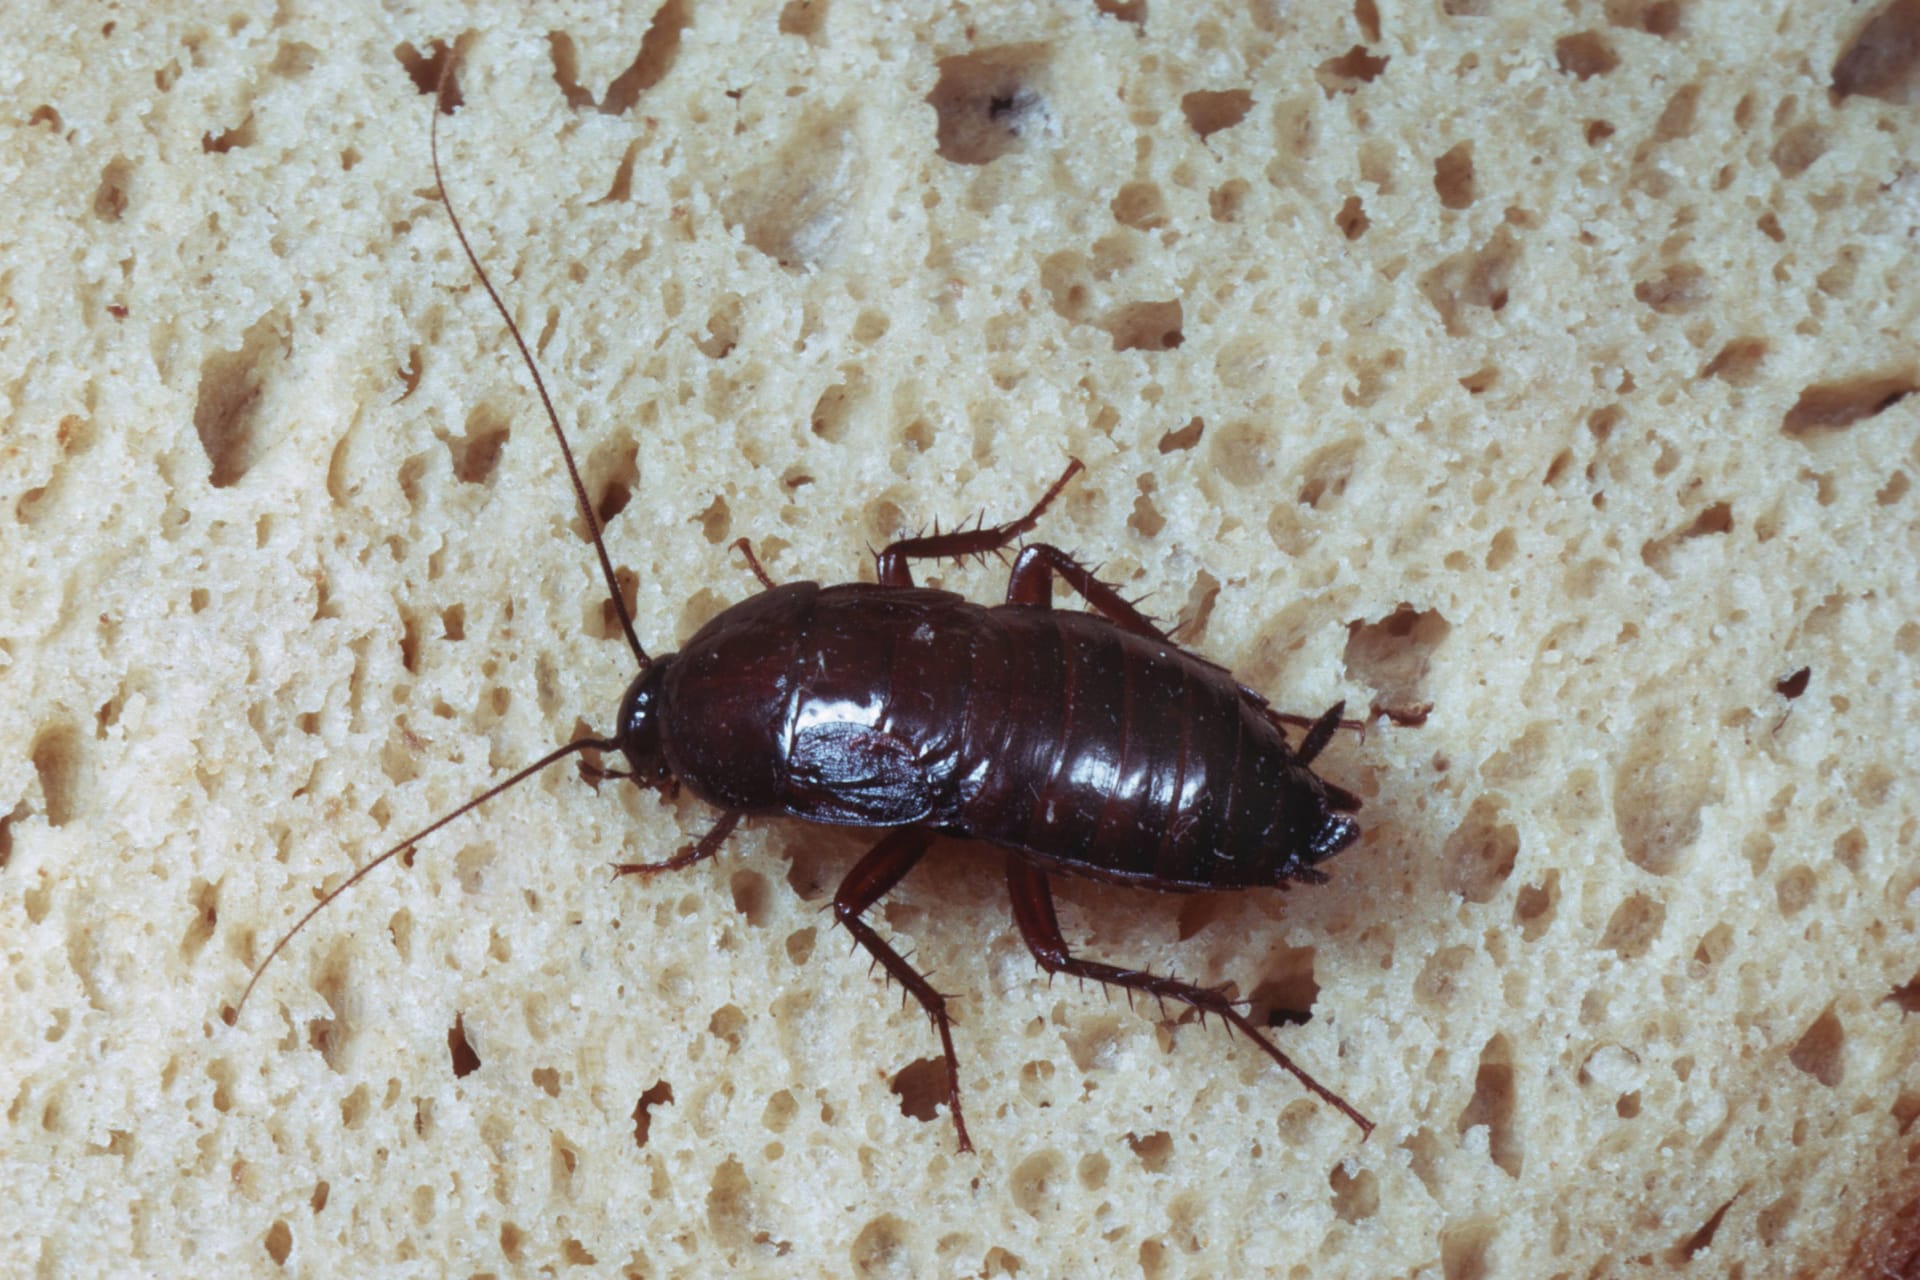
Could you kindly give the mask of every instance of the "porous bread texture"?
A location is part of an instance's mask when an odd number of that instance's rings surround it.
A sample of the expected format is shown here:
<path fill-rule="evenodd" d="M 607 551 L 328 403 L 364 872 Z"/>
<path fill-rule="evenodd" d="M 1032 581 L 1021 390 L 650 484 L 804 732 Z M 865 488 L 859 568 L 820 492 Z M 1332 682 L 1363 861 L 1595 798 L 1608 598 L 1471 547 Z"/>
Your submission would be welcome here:
<path fill-rule="evenodd" d="M 1489 1277 L 1869 1274 L 1910 1265 L 1916 1245 L 1919 622 L 1916 7 L 1705 3 L 1186 6 L 1150 0 L 945 6 L 358 4 L 318 12 L 10 5 L 5 36 L 0 622 L 1 1270 L 8 1274 L 1290 1275 Z M 849 956 L 821 906 L 872 835 L 754 820 L 713 860 L 668 879 L 610 881 L 608 863 L 663 858 L 713 815 L 555 768 L 379 870 L 295 937 L 232 1026 L 223 1019 L 269 945 L 357 864 L 588 725 L 604 732 L 632 669 L 526 377 L 455 244 L 427 164 L 428 87 L 440 41 L 459 42 L 464 106 L 442 124 L 454 196 L 554 387 L 647 643 L 664 651 L 756 586 L 728 542 L 747 535 L 775 578 L 871 578 L 867 549 L 933 521 L 1015 514 L 1074 455 L 1089 465 L 1042 526 L 1282 708 L 1433 706 L 1424 724 L 1339 735 L 1320 768 L 1365 797 L 1365 835 L 1319 888 L 1179 898 L 1058 880 L 1064 930 L 1088 954 L 1233 986 L 1293 1056 L 1379 1124 L 1371 1140 L 1217 1025 L 1043 978 L 1008 920 L 997 852 L 945 843 L 872 916 L 957 1002 L 961 1076 L 978 1154 L 957 1154 L 927 1020 Z M 985 601 L 1004 589 L 993 563 L 924 574 Z"/>

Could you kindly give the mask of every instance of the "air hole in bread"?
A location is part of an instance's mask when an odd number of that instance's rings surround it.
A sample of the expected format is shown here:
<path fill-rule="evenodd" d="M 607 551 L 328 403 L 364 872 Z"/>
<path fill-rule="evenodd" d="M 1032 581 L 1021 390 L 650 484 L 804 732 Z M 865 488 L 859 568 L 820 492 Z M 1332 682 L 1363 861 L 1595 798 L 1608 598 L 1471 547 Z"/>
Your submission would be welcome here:
<path fill-rule="evenodd" d="M 1498 1232 L 1498 1225 L 1495 1219 L 1483 1216 L 1470 1218 L 1440 1231 L 1441 1271 L 1446 1280 L 1490 1280 L 1495 1274 L 1489 1255 Z"/>
<path fill-rule="evenodd" d="M 40 785 L 46 821 L 52 827 L 63 827 L 81 812 L 83 765 L 80 734 L 72 724 L 56 723 L 40 730 L 33 740 L 28 754 Z"/>
<path fill-rule="evenodd" d="M 1314 71 L 1315 77 L 1329 98 L 1341 93 L 1353 93 L 1362 85 L 1369 83 L 1379 77 L 1390 61 L 1389 57 L 1372 55 L 1364 45 L 1354 45 L 1346 53 L 1322 62 Z"/>
<path fill-rule="evenodd" d="M 1598 31 L 1587 31 L 1562 37 L 1554 43 L 1554 52 L 1559 69 L 1584 81 L 1597 76 L 1608 74 L 1619 65 L 1619 58 L 1608 38 Z"/>
<path fill-rule="evenodd" d="M 725 540 L 731 531 L 731 510 L 723 494 L 716 494 L 712 502 L 695 518 L 707 543 L 716 545 Z"/>
<path fill-rule="evenodd" d="M 1247 115 L 1253 101 L 1252 93 L 1243 89 L 1225 90 L 1200 90 L 1187 93 L 1181 99 L 1182 112 L 1193 131 L 1204 141 L 1215 133 L 1239 124 Z"/>
<path fill-rule="evenodd" d="M 641 95 L 661 83 L 672 69 L 677 59 L 684 33 L 692 23 L 687 0 L 666 0 L 653 15 L 632 63 L 610 83 L 598 109 L 604 114 L 622 114 L 634 105 Z"/>
<path fill-rule="evenodd" d="M 455 1021 L 447 1034 L 452 1071 L 456 1079 L 463 1078 L 477 1070 L 481 1064 L 481 1059 L 472 1047 L 466 1032 L 463 1015 L 456 1015 Z"/>
<path fill-rule="evenodd" d="M 1654 125 L 1653 140 L 1660 143 L 1672 142 L 1692 136 L 1698 124 L 1698 104 L 1703 90 L 1698 82 L 1682 86 L 1670 97 Z"/>
<path fill-rule="evenodd" d="M 582 628 L 587 634 L 601 640 L 623 640 L 623 631 L 612 600 L 602 592 L 596 591 L 581 600 Z M 633 569 L 620 565 L 615 570 L 615 581 L 630 618 L 634 614 L 639 585 L 638 575 Z M 725 606 L 717 598 L 704 590 L 688 600 L 681 614 L 681 626 L 704 609 L 708 618 Z M 677 632 L 678 639 L 682 641 L 699 628 L 696 624 L 692 629 Z M 705 617 L 698 624 L 704 625 Z"/>
<path fill-rule="evenodd" d="M 339 940 L 328 946 L 311 981 L 312 988 L 324 999 L 334 1017 L 308 1020 L 307 1027 L 307 1045 L 321 1053 L 329 1068 L 337 1072 L 343 1070 L 358 1029 L 352 1014 L 359 1006 L 351 985 L 351 968 L 354 958 L 354 949 L 349 940 Z M 343 1118 L 349 1118 L 351 1097 L 343 1104 Z"/>
<path fill-rule="evenodd" d="M 223 154 L 253 145 L 256 141 L 253 116 L 250 112 L 239 124 L 217 133 L 210 131 L 204 133 L 201 141 L 202 151 L 206 154 Z"/>
<path fill-rule="evenodd" d="M 193 913 L 179 947 L 181 957 L 190 962 L 196 958 L 214 933 L 219 917 L 218 905 L 220 886 L 195 876 L 190 885 L 190 901 Z M 5 849 L 0 847 L 0 868 L 5 866 Z M 4 844 L 4 834 L 0 832 L 0 844 Z"/>
<path fill-rule="evenodd" d="M 883 1214 L 867 1222 L 853 1239 L 849 1258 L 854 1275 L 863 1280 L 907 1280 L 919 1273 L 912 1244 L 917 1234 L 906 1222 L 891 1214 Z"/>
<path fill-rule="evenodd" d="M 476 843 L 464 846 L 454 859 L 455 876 L 463 892 L 470 895 L 482 893 L 486 888 L 488 873 L 496 859 L 496 851 L 490 843 Z"/>
<path fill-rule="evenodd" d="M 1529 942 L 1535 941 L 1544 934 L 1553 922 L 1558 903 L 1560 874 L 1558 867 L 1547 870 L 1539 885 L 1524 885 L 1516 892 L 1513 915 L 1514 923 L 1520 927 L 1522 939 Z"/>
<path fill-rule="evenodd" d="M 1359 195 L 1350 195 L 1345 201 L 1335 216 L 1334 223 L 1348 241 L 1357 240 L 1366 233 L 1372 223 L 1365 212 L 1364 203 Z"/>
<path fill-rule="evenodd" d="M 769 1096 L 762 1112 L 761 1123 L 768 1131 L 776 1134 L 785 1132 L 798 1110 L 798 1104 L 789 1090 L 781 1089 Z M 670 1092 L 666 1101 L 671 1101 Z"/>
<path fill-rule="evenodd" d="M 958 164 L 983 165 L 1026 146 L 1050 121 L 1046 92 L 1051 52 L 1043 43 L 997 46 L 939 60 L 938 81 L 926 99 L 937 115 L 936 145 L 939 156 Z"/>
<path fill-rule="evenodd" d="M 1225 223 L 1236 222 L 1241 217 L 1251 189 L 1245 180 L 1236 178 L 1224 182 L 1209 193 L 1209 212 L 1214 221 Z"/>
<path fill-rule="evenodd" d="M 1745 336 L 1728 341 L 1701 370 L 1699 377 L 1715 377 L 1736 386 L 1748 386 L 1757 381 L 1763 364 L 1771 350 L 1771 344 L 1767 339 L 1754 336 Z"/>
<path fill-rule="evenodd" d="M 1477 197 L 1472 142 L 1460 142 L 1444 153 L 1434 162 L 1434 187 L 1444 208 L 1457 210 L 1471 207 Z"/>
<path fill-rule="evenodd" d="M 1783 418 L 1780 430 L 1790 438 L 1808 439 L 1849 427 L 1878 415 L 1896 405 L 1920 387 L 1920 373 L 1909 367 L 1883 373 L 1862 375 L 1842 380 L 1812 385 L 1805 388 Z"/>
<path fill-rule="evenodd" d="M 595 95 L 578 82 L 578 52 L 572 36 L 567 32 L 555 30 L 548 33 L 549 60 L 551 65 L 553 78 L 568 106 L 576 110 L 596 105 Z"/>
<path fill-rule="evenodd" d="M 949 1100 L 949 1077 L 944 1057 L 934 1056 L 920 1058 L 910 1063 L 893 1076 L 889 1087 L 898 1097 L 902 1114 L 924 1122 L 936 1119 L 940 1106 Z"/>
<path fill-rule="evenodd" d="M 1314 975 L 1315 951 L 1313 947 L 1283 948 L 1263 965 L 1261 979 L 1253 989 L 1248 1001 L 1248 1016 L 1256 1025 L 1275 1027 L 1304 1025 L 1311 1021 L 1320 986 Z"/>
<path fill-rule="evenodd" d="M 1403 602 L 1390 614 L 1374 622 L 1350 623 L 1343 660 L 1349 677 L 1372 687 L 1380 703 L 1391 706 L 1412 706 L 1431 701 L 1425 694 L 1425 679 L 1435 655 L 1451 631 L 1451 624 L 1436 610 L 1419 610 Z"/>
<path fill-rule="evenodd" d="M 1110 1013 L 1090 1013 L 1076 1016 L 1069 1027 L 1062 1032 L 1062 1040 L 1079 1071 L 1084 1074 L 1115 1068 L 1121 1062 L 1127 1042 L 1143 1028 L 1137 1019 L 1125 1019 Z"/>
<path fill-rule="evenodd" d="M 1794 1066 L 1829 1088 L 1837 1087 L 1844 1079 L 1846 1036 L 1845 1029 L 1833 1006 L 1829 1005 L 1801 1036 L 1788 1055 Z"/>
<path fill-rule="evenodd" d="M 770 887 L 765 877 L 758 872 L 749 868 L 735 872 L 730 880 L 730 891 L 735 909 L 744 917 L 750 926 L 759 927 L 765 925 L 770 907 Z"/>
<path fill-rule="evenodd" d="M 1442 846 L 1442 862 L 1446 886 L 1469 902 L 1484 903 L 1491 901 L 1512 873 L 1520 847 L 1519 835 L 1512 823 L 1500 821 L 1505 803 L 1498 797 L 1483 795 L 1476 798 L 1463 819 Z"/>
<path fill-rule="evenodd" d="M 1329 1175 L 1329 1183 L 1332 1193 L 1330 1201 L 1336 1215 L 1340 1220 L 1351 1223 L 1361 1222 L 1373 1216 L 1381 1206 L 1378 1179 L 1372 1171 L 1362 1168 L 1349 1172 L 1346 1163 L 1334 1168 Z"/>
<path fill-rule="evenodd" d="M 453 473 L 462 483 L 481 484 L 489 481 L 510 435 L 510 419 L 507 414 L 485 402 L 475 405 L 468 413 L 462 434 L 458 438 L 442 432 L 440 438 L 451 456 Z"/>
<path fill-rule="evenodd" d="M 788 936 L 785 943 L 785 949 L 790 961 L 796 966 L 805 965 L 812 955 L 817 936 L 816 930 L 810 927 L 794 931 Z"/>
<path fill-rule="evenodd" d="M 1657 313 L 1664 315 L 1685 314 L 1695 310 L 1713 296 L 1702 268 L 1692 263 L 1680 263 L 1667 267 L 1658 278 L 1637 282 L 1633 291 L 1636 299 Z"/>
<path fill-rule="evenodd" d="M 1182 303 L 1176 299 L 1158 302 L 1137 302 L 1116 307 L 1101 324 L 1112 336 L 1114 350 L 1164 351 L 1179 347 L 1184 340 Z"/>
<path fill-rule="evenodd" d="M 1670 709 L 1651 704 L 1642 727 L 1615 769 L 1612 806 L 1615 824 L 1626 860 L 1654 875 L 1671 875 L 1682 869 L 1700 832 L 1702 809 L 1720 798 L 1713 782 L 1713 759 L 1709 754 L 1688 749 L 1684 724 Z"/>
<path fill-rule="evenodd" d="M 728 1055 L 736 1054 L 742 1045 L 747 1020 L 746 1015 L 736 1005 L 728 1004 L 716 1010 L 710 1017 L 707 1031 L 724 1044 Z"/>
<path fill-rule="evenodd" d="M 631 436 L 602 442 L 589 455 L 582 470 L 582 477 L 597 518 L 603 528 L 625 509 L 639 480 L 638 443 Z M 585 532 L 583 521 L 579 531 Z"/>
<path fill-rule="evenodd" d="M 210 483 L 216 488 L 226 488 L 238 483 L 271 443 L 282 425 L 262 404 L 273 382 L 282 374 L 290 348 L 284 317 L 275 312 L 262 316 L 244 334 L 238 349 L 211 354 L 202 364 L 194 412 L 195 430 L 211 466 Z"/>
<path fill-rule="evenodd" d="M 1664 903 L 1648 895 L 1636 892 L 1628 896 L 1614 911 L 1599 942 L 1601 948 L 1613 951 L 1623 961 L 1638 960 L 1647 955 L 1659 937 L 1665 922 L 1666 908 Z"/>
<path fill-rule="evenodd" d="M 1144 475 L 1137 478 L 1139 493 L 1134 502 L 1132 512 L 1127 521 L 1128 526 L 1141 536 L 1149 538 L 1156 537 L 1165 526 L 1165 520 L 1154 503 L 1151 496 L 1155 483 L 1152 475 Z"/>
<path fill-rule="evenodd" d="M 1121 187 L 1108 206 L 1115 219 L 1125 225 L 1141 230 L 1152 230 L 1165 226 L 1168 220 L 1168 209 L 1163 195 L 1158 185 L 1151 182 L 1132 182 Z"/>
<path fill-rule="evenodd" d="M 823 391 L 816 402 L 810 418 L 810 426 L 813 433 L 829 443 L 840 443 L 846 439 L 849 426 L 865 398 L 865 386 L 856 380 L 838 382 Z"/>
<path fill-rule="evenodd" d="M 1204 434 L 1205 426 L 1204 421 L 1198 417 L 1194 417 L 1184 426 L 1162 436 L 1158 445 L 1159 453 L 1164 454 L 1191 449 L 1198 443 Z"/>
<path fill-rule="evenodd" d="M 1501 224 L 1478 249 L 1463 250 L 1440 261 L 1417 278 L 1418 286 L 1440 317 L 1448 334 L 1458 337 L 1469 334 L 1474 308 L 1497 314 L 1506 307 L 1522 254 L 1520 244 L 1509 225 Z"/>
<path fill-rule="evenodd" d="M 724 359 L 738 344 L 741 334 L 744 300 L 737 294 L 729 292 L 717 299 L 706 323 L 704 336 L 695 339 L 695 344 L 702 353 L 715 360 Z"/>
<path fill-rule="evenodd" d="M 1222 426 L 1212 433 L 1209 442 L 1209 460 L 1214 471 L 1234 485 L 1243 487 L 1260 485 L 1275 466 L 1276 444 L 1272 432 L 1265 424 L 1242 419 Z"/>
<path fill-rule="evenodd" d="M 1441 949 L 1428 957 L 1414 983 L 1414 995 L 1418 1002 L 1436 1012 L 1443 1012 L 1465 993 L 1468 975 L 1476 968 L 1479 953 L 1474 947 L 1454 946 Z"/>
<path fill-rule="evenodd" d="M 129 204 L 133 170 L 131 162 L 123 156 L 117 156 L 103 168 L 100 181 L 93 198 L 92 207 L 95 216 L 106 222 L 117 222 L 123 217 Z M 52 119 L 57 123 L 59 118 L 56 112 Z"/>
<path fill-rule="evenodd" d="M 811 41 L 817 38 L 824 29 L 829 8 L 827 0 L 790 0 L 782 9 L 778 22 L 778 28 L 781 33 L 803 37 Z"/>
<path fill-rule="evenodd" d="M 1488 1157 L 1508 1175 L 1518 1178 L 1522 1169 L 1523 1155 L 1518 1131 L 1513 1121 L 1517 1103 L 1512 1047 L 1506 1035 L 1493 1036 L 1483 1047 L 1475 1077 L 1474 1091 L 1458 1119 L 1458 1129 L 1463 1135 L 1477 1126 L 1485 1126 Z"/>
<path fill-rule="evenodd" d="M 1010 1176 L 1010 1193 L 1013 1203 L 1030 1216 L 1040 1220 L 1052 1217 L 1061 1207 L 1061 1184 L 1065 1176 L 1065 1159 L 1059 1152 L 1049 1149 L 1029 1155 L 1015 1166 Z"/>
<path fill-rule="evenodd" d="M 1832 89 L 1841 98 L 1858 94 L 1905 106 L 1920 102 L 1920 0 L 1891 0 L 1865 21 L 1835 63 L 1832 72 Z"/>
<path fill-rule="evenodd" d="M 636 1147 L 644 1149 L 648 1142 L 652 1121 L 652 1109 L 660 1105 L 673 1104 L 674 1092 L 668 1081 L 660 1080 L 643 1092 L 637 1101 L 631 1117 L 634 1122 L 633 1134 Z"/>
<path fill-rule="evenodd" d="M 1371 408 L 1389 393 L 1397 373 L 1404 369 L 1406 361 L 1405 352 L 1397 348 L 1390 348 L 1366 356 L 1350 355 L 1347 362 L 1355 377 L 1342 388 L 1342 400 L 1350 408 Z"/>
<path fill-rule="evenodd" d="M 409 42 L 403 42 L 395 47 L 394 54 L 418 92 L 423 95 L 435 92 L 444 65 L 448 59 L 454 56 L 454 47 L 443 40 L 435 40 L 430 43 L 430 53 L 423 55 Z M 448 81 L 446 97 L 439 109 L 449 113 L 463 105 L 464 100 L 458 81 L 457 65 Z M 159 86 L 165 91 L 169 84 Z"/>
<path fill-rule="evenodd" d="M 785 268 L 797 270 L 815 267 L 833 259 L 844 242 L 857 231 L 867 167 L 855 110 L 845 109 L 807 113 L 772 146 L 770 158 L 733 176 L 722 203 L 729 225 L 737 226 L 747 242 Z"/>

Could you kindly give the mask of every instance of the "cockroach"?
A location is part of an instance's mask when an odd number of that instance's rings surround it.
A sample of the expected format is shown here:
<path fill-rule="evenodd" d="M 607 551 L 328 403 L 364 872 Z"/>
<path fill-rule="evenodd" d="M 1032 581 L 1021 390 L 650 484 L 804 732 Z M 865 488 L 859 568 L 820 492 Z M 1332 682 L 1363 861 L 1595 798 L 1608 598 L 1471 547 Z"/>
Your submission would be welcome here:
<path fill-rule="evenodd" d="M 887 829 L 840 883 L 832 901 L 836 921 L 923 1007 L 936 1029 L 947 1069 L 949 1109 L 961 1151 L 970 1150 L 946 998 L 864 919 L 943 835 L 1003 849 L 1014 922 L 1042 969 L 1186 1004 L 1239 1030 L 1312 1093 L 1370 1134 L 1372 1122 L 1285 1055 L 1224 990 L 1077 957 L 1061 935 L 1049 881 L 1055 872 L 1166 892 L 1244 889 L 1327 879 L 1317 865 L 1357 841 L 1359 797 L 1315 774 L 1312 764 L 1344 721 L 1340 702 L 1315 719 L 1279 713 L 1224 668 L 1184 649 L 1117 592 L 1057 546 L 1028 542 L 1015 554 L 1004 604 L 985 606 L 914 583 L 911 562 L 1001 554 L 1030 532 L 1083 465 L 1075 458 L 1024 515 L 1005 523 L 894 540 L 876 555 L 876 583 L 772 582 L 744 537 L 734 544 L 765 589 L 716 615 L 678 652 L 651 656 L 640 642 L 564 432 L 532 353 L 472 248 L 445 188 L 436 144 L 454 55 L 446 53 L 429 140 L 437 189 L 462 249 L 524 359 L 555 436 L 623 632 L 641 670 L 621 700 L 612 737 L 583 737 L 542 757 L 359 868 L 284 934 L 254 971 L 231 1022 L 272 960 L 312 917 L 375 868 L 525 778 L 578 751 L 619 753 L 628 769 L 597 772 L 665 793 L 682 786 L 720 812 L 707 834 L 662 862 L 616 864 L 616 875 L 648 876 L 682 869 L 714 856 L 743 817 L 774 815 L 827 825 Z M 1051 601 L 1056 578 L 1081 597 L 1093 612 L 1053 610 Z M 1288 743 L 1289 726 L 1306 730 L 1298 746 Z"/>

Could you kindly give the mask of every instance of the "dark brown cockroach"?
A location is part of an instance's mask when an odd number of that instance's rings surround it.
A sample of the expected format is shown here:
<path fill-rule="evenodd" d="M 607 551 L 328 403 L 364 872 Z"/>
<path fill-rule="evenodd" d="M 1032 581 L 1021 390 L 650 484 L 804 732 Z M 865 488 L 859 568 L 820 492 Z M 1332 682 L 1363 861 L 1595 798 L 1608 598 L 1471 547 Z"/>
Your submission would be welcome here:
<path fill-rule="evenodd" d="M 684 868 L 714 855 L 743 816 L 780 815 L 817 823 L 889 829 L 837 887 L 835 918 L 923 1007 L 936 1027 L 948 1072 L 948 1102 L 961 1150 L 970 1150 L 946 998 L 866 922 L 865 914 L 916 865 L 939 834 L 1003 848 L 1015 923 L 1042 968 L 1184 1004 L 1236 1027 L 1309 1090 L 1370 1133 L 1371 1122 L 1287 1057 L 1223 990 L 1080 958 L 1070 952 L 1057 921 L 1048 876 L 1059 872 L 1161 891 L 1227 890 L 1326 880 L 1317 865 L 1357 840 L 1359 798 L 1317 776 L 1310 766 L 1343 722 L 1341 704 L 1312 720 L 1277 712 L 1223 668 L 1184 650 L 1110 587 L 1053 545 L 1026 544 L 1014 559 L 1005 604 L 987 607 L 913 583 L 911 561 L 982 556 L 1008 548 L 1029 531 L 1083 465 L 1075 459 L 1024 516 L 1004 524 L 898 540 L 878 552 L 876 584 L 772 583 L 744 538 L 736 544 L 766 589 L 716 615 L 678 652 L 651 657 L 639 642 L 564 434 L 533 357 L 468 242 L 439 174 L 436 110 L 431 141 L 436 184 L 464 251 L 525 359 L 563 455 L 622 627 L 641 669 L 621 701 L 613 737 L 581 739 L 552 752 L 363 866 L 289 930 L 256 969 L 240 1004 L 293 933 L 370 870 L 479 804 L 565 756 L 587 749 L 621 753 L 630 769 L 615 775 L 658 790 L 682 786 L 721 812 L 704 837 L 663 862 L 617 865 L 617 873 L 649 875 Z M 1050 604 L 1057 577 L 1096 612 L 1055 611 Z M 1306 728 L 1299 746 L 1288 745 L 1286 726 Z"/>

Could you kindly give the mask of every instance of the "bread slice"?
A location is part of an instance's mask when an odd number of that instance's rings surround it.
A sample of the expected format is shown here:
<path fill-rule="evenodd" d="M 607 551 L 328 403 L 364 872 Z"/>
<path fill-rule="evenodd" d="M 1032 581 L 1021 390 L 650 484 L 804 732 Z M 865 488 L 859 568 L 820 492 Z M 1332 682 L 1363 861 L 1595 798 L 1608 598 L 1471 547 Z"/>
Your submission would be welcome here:
<path fill-rule="evenodd" d="M 1147 0 L 966 6 L 359 4 L 333 11 L 12 6 L 0 330 L 0 583 L 0 970 L 5 972 L 0 1270 L 7 1274 L 1262 1275 L 1501 1277 L 1910 1275 L 1920 1240 L 1920 1023 L 1918 395 L 1920 148 L 1916 6 L 1488 3 L 1194 6 Z M 945 843 L 872 916 L 949 993 L 976 1155 L 956 1152 L 935 1037 L 820 910 L 873 834 L 750 821 L 717 858 L 670 878 L 613 881 L 608 864 L 667 857 L 714 815 L 558 766 L 374 872 L 297 935 L 229 1026 L 248 973 L 323 889 L 512 770 L 611 718 L 633 669 L 526 374 L 454 242 L 428 166 L 429 87 L 451 43 L 464 99 L 441 138 L 455 200 L 554 388 L 646 643 L 663 652 L 758 587 L 728 543 L 747 535 L 775 578 L 869 579 L 869 549 L 926 524 L 1016 514 L 1073 455 L 1089 465 L 1041 528 L 1284 709 L 1432 707 L 1337 739 L 1319 767 L 1364 797 L 1364 835 L 1317 888 L 1179 897 L 1059 880 L 1066 936 L 1090 955 L 1232 986 L 1293 1057 L 1378 1123 L 1371 1140 L 1218 1025 L 1042 977 L 1009 920 L 998 851 Z M 995 600 L 1004 567 L 938 567 L 938 584 Z"/>

